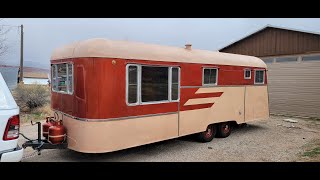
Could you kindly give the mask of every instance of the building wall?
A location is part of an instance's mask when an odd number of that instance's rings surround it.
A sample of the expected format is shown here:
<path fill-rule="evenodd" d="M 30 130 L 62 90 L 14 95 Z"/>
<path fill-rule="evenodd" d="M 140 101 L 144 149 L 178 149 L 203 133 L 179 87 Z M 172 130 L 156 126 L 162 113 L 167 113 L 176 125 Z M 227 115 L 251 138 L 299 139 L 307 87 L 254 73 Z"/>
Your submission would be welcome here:
<path fill-rule="evenodd" d="M 36 78 L 28 78 L 24 77 L 23 80 L 24 84 L 33 84 L 44 85 L 48 85 L 48 79 Z"/>
<path fill-rule="evenodd" d="M 298 59 L 295 61 L 277 62 L 276 60 L 284 57 L 269 57 L 265 59 L 273 59 L 273 63 L 267 63 L 268 69 L 268 87 L 270 104 L 269 105 L 271 114 L 289 115 L 294 116 L 311 117 L 320 118 L 320 58 L 320 54 L 318 55 L 312 55 L 315 57 L 319 57 L 311 61 L 307 61 L 303 58 L 303 55 L 295 56 Z"/>
<path fill-rule="evenodd" d="M 306 33 L 287 30 L 268 27 L 268 28 L 235 43 L 220 50 L 220 52 L 234 53 L 237 54 L 250 55 L 260 57 L 266 56 L 283 55 L 300 54 L 305 53 L 320 52 L 320 35 L 310 34 Z"/>

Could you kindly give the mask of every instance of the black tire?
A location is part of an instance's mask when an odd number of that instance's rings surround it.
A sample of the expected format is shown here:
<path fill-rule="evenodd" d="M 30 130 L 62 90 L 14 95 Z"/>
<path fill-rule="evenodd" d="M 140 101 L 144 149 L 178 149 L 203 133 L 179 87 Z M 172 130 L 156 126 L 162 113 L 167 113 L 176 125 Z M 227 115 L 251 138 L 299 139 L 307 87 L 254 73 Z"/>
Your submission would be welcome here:
<path fill-rule="evenodd" d="M 217 132 L 216 137 L 223 138 L 228 137 L 231 133 L 232 128 L 231 127 L 231 123 L 229 122 L 221 122 L 223 123 L 219 123 L 217 126 Z"/>
<path fill-rule="evenodd" d="M 216 125 L 212 124 L 208 126 L 206 130 L 207 131 L 202 132 L 198 134 L 198 140 L 201 142 L 208 142 L 213 141 L 211 140 L 215 137 L 217 130 L 217 129 Z"/>

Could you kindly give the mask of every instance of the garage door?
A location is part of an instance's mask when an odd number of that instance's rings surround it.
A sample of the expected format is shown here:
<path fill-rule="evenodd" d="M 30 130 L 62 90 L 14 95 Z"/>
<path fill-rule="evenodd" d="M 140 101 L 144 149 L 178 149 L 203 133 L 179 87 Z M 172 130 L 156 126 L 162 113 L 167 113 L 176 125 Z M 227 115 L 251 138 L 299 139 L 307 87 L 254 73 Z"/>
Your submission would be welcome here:
<path fill-rule="evenodd" d="M 282 62 L 281 61 L 273 63 L 268 64 L 268 76 L 270 108 L 270 113 L 275 114 L 295 116 L 309 117 L 313 117 L 320 118 L 320 56 L 318 56 L 318 59 L 312 58 L 302 58 L 302 61 L 291 61 L 288 59 Z"/>

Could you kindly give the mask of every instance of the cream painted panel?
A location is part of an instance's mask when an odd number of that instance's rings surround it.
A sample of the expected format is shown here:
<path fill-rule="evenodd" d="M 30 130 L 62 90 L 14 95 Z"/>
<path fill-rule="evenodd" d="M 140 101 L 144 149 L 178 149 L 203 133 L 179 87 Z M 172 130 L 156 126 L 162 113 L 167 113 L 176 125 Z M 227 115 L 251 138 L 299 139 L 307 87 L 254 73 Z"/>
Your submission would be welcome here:
<path fill-rule="evenodd" d="M 150 143 L 168 139 L 178 137 L 178 114 L 169 114 L 171 115 L 166 115 L 147 117 L 130 119 L 99 122 L 89 122 L 76 120 L 66 116 L 64 116 L 63 122 L 67 129 L 68 141 L 68 148 L 76 151 L 90 153 L 98 153 L 109 152 L 128 148 Z"/>
<path fill-rule="evenodd" d="M 210 108 L 196 110 L 182 111 L 180 112 L 179 127 L 179 135 L 185 135 L 203 131 L 206 129 L 209 124 L 226 121 L 237 121 L 237 123 L 244 123 L 244 87 L 214 87 L 210 88 L 200 88 L 195 94 L 205 93 L 224 92 L 220 97 L 215 97 L 213 106 Z"/>
<path fill-rule="evenodd" d="M 212 97 L 210 98 L 202 98 L 190 99 L 184 104 L 185 106 L 188 105 L 194 105 L 201 104 L 210 103 L 214 103 L 216 98 L 218 97 Z"/>
<path fill-rule="evenodd" d="M 268 96 L 268 91 L 267 86 L 247 86 L 246 89 L 246 94 L 245 98 L 246 98 L 245 104 L 246 102 L 245 109 L 245 121 L 247 122 L 255 120 L 267 119 L 269 116 Z"/>

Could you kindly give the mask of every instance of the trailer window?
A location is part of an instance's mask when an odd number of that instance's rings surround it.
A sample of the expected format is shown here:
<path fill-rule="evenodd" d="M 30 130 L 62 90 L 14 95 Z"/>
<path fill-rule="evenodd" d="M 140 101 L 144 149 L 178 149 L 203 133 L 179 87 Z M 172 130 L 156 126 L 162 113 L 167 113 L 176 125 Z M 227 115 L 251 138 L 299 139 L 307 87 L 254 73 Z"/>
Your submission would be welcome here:
<path fill-rule="evenodd" d="M 171 68 L 171 72 L 172 76 L 171 81 L 171 100 L 178 100 L 179 98 L 179 68 Z"/>
<path fill-rule="evenodd" d="M 266 71 L 262 70 L 255 70 L 255 84 L 264 84 L 264 72 Z"/>
<path fill-rule="evenodd" d="M 251 70 L 249 69 L 245 69 L 244 72 L 244 79 L 251 79 Z"/>
<path fill-rule="evenodd" d="M 65 64 L 60 64 L 52 65 L 52 91 L 70 94 L 74 93 L 73 92 L 73 65 L 68 63 L 63 63 Z"/>
<path fill-rule="evenodd" d="M 52 73 L 52 79 L 51 77 L 52 81 L 51 83 L 52 85 L 52 89 L 55 90 L 59 87 L 57 87 L 57 84 L 56 71 L 57 73 L 56 69 L 56 65 L 52 65 L 51 71 L 52 69 L 51 75 Z"/>
<path fill-rule="evenodd" d="M 138 66 L 129 66 L 128 69 L 128 103 L 137 103 L 138 95 Z"/>
<path fill-rule="evenodd" d="M 217 85 L 217 72 L 218 72 L 217 68 L 204 68 L 203 71 L 203 85 Z"/>
<path fill-rule="evenodd" d="M 141 92 L 142 102 L 162 101 L 167 100 L 168 100 L 168 93 L 169 95 L 168 88 L 169 85 L 168 80 L 168 67 L 154 67 L 142 66 L 141 87 Z"/>
<path fill-rule="evenodd" d="M 168 102 L 179 101 L 179 94 L 180 92 L 179 88 L 180 84 L 180 68 L 178 67 L 149 66 L 143 65 L 127 65 L 126 96 L 127 96 L 126 101 L 128 105 L 150 104 Z"/>

